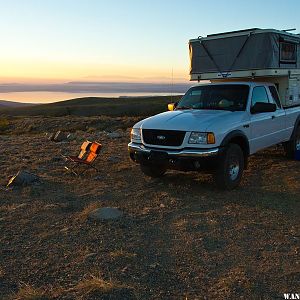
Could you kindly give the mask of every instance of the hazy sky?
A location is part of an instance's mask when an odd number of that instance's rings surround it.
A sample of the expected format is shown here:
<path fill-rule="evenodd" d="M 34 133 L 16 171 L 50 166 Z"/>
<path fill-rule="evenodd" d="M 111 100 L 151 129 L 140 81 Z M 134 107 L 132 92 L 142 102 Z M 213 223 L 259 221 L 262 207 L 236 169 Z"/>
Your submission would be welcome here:
<path fill-rule="evenodd" d="M 175 78 L 188 79 L 189 64 L 188 49 L 188 40 L 206 34 L 256 27 L 282 29 L 297 28 L 300 33 L 300 1 L 294 0 L 276 1 L 266 0 L 238 1 L 162 0 L 111 0 L 0 0 L 1 47 L 0 52 L 0 83 L 15 82 L 59 82 L 79 80 L 104 80 L 163 81 L 163 78 L 170 78 L 173 69 Z"/>

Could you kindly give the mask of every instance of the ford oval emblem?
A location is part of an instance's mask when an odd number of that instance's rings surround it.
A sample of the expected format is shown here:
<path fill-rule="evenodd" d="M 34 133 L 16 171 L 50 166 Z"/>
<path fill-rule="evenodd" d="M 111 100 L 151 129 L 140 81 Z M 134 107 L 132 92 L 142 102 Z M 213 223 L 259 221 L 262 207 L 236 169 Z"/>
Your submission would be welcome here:
<path fill-rule="evenodd" d="M 166 137 L 162 135 L 158 135 L 160 136 L 157 136 L 157 139 L 162 141 L 166 139 Z"/>

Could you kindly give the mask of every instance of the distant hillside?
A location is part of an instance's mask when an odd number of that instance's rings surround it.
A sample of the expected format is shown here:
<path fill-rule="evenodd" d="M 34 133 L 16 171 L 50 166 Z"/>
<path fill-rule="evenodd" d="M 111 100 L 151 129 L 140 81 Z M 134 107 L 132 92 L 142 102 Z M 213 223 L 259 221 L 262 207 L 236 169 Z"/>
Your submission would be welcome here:
<path fill-rule="evenodd" d="M 36 105 L 32 103 L 24 103 L 12 101 L 2 100 L 0 100 L 0 107 L 26 107 Z"/>
<path fill-rule="evenodd" d="M 15 107 L 13 108 L 0 106 L 0 114 L 4 115 L 19 116 L 64 116 L 68 115 L 83 116 L 105 115 L 110 116 L 147 116 L 167 110 L 167 104 L 169 103 L 178 101 L 181 97 L 181 95 L 170 97 L 172 96 L 135 97 L 123 98 L 108 98 L 92 97 L 78 98 L 54 103 L 22 107 Z"/>

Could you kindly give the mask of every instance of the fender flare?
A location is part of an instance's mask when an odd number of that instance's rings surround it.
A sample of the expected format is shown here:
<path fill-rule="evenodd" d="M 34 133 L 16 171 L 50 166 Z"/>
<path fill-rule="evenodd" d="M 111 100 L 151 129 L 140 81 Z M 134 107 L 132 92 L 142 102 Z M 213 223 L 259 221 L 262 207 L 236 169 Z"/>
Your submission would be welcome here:
<path fill-rule="evenodd" d="M 226 135 L 223 139 L 221 143 L 221 147 L 225 147 L 229 142 L 231 140 L 234 138 L 244 138 L 242 139 L 246 142 L 247 148 L 247 152 L 249 156 L 250 151 L 250 147 L 248 139 L 246 135 L 240 130 L 234 130 Z"/>
<path fill-rule="evenodd" d="M 246 147 L 246 149 L 243 149 L 243 152 L 247 155 L 244 155 L 245 167 L 247 170 L 248 166 L 248 158 L 250 154 L 250 148 L 249 141 L 246 135 L 240 130 L 234 130 L 226 135 L 222 141 L 220 146 L 223 148 L 225 148 L 229 143 L 232 139 L 237 138 L 241 138 L 244 140 Z"/>

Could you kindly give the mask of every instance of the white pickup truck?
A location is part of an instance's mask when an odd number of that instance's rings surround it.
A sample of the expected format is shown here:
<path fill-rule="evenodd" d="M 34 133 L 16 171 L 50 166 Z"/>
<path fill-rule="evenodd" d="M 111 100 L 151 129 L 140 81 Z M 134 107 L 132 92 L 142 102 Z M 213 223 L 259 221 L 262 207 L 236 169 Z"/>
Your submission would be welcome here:
<path fill-rule="evenodd" d="M 160 177 L 169 169 L 175 169 L 188 171 L 203 170 L 203 169 L 212 171 L 218 186 L 227 189 L 232 189 L 238 186 L 241 180 L 244 169 L 247 168 L 248 157 L 258 151 L 277 144 L 283 144 L 288 157 L 295 158 L 300 148 L 300 106 L 285 108 L 281 104 L 276 87 L 273 83 L 251 82 L 219 82 L 221 83 L 200 84 L 189 89 L 179 102 L 169 105 L 169 111 L 161 113 L 143 120 L 134 125 L 131 132 L 131 141 L 128 145 L 129 153 L 132 160 L 139 163 L 144 174 L 153 177 Z"/>

